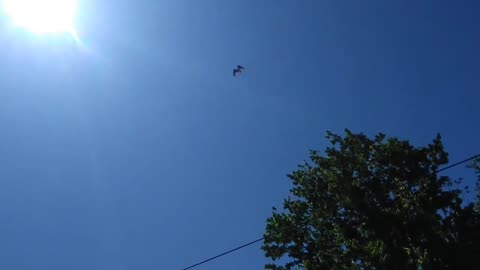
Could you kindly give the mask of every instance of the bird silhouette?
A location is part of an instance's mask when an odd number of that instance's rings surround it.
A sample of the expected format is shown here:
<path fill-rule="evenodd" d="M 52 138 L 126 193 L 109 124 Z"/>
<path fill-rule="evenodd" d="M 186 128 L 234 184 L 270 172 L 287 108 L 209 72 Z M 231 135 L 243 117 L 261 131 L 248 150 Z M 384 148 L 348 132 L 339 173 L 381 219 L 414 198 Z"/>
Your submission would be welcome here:
<path fill-rule="evenodd" d="M 243 66 L 239 65 L 236 65 L 238 66 L 234 69 L 233 70 L 233 76 L 235 76 L 239 73 L 242 73 L 245 68 Z"/>

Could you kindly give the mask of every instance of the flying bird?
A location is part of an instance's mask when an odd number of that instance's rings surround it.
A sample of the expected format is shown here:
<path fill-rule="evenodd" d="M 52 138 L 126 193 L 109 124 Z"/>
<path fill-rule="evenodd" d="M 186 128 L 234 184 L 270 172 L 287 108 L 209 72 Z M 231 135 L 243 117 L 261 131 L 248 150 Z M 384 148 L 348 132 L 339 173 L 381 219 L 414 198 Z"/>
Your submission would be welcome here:
<path fill-rule="evenodd" d="M 242 73 L 245 68 L 243 66 L 239 65 L 236 65 L 238 66 L 234 69 L 233 70 L 233 76 L 235 77 L 238 73 Z"/>

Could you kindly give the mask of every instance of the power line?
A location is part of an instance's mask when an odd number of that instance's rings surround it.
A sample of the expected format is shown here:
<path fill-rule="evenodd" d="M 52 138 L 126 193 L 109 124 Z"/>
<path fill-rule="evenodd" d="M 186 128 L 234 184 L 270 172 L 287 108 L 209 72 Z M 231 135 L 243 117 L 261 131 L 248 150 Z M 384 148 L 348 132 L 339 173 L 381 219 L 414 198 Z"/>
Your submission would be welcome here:
<path fill-rule="evenodd" d="M 469 158 L 459 162 L 453 164 L 444 168 L 437 170 L 436 173 L 438 173 L 449 169 L 457 166 L 467 162 L 470 161 L 474 160 L 475 159 L 480 158 L 480 155 L 476 155 L 474 156 L 473 156 Z"/>
<path fill-rule="evenodd" d="M 256 243 L 264 240 L 263 236 L 262 238 L 253 241 L 243 245 L 237 247 L 205 260 L 190 266 L 182 269 L 183 270 L 187 270 L 203 264 L 221 257 L 254 244 Z M 437 173 L 450 169 L 457 166 L 476 159 L 480 157 L 480 155 L 475 155 L 469 158 L 453 164 L 438 170 L 435 172 Z"/>
<path fill-rule="evenodd" d="M 205 260 L 201 262 L 195 264 L 183 269 L 184 270 L 190 269 L 200 265 L 218 258 L 226 255 L 230 253 L 234 252 L 238 250 L 254 244 L 263 240 L 264 240 L 263 236 L 262 238 L 256 240 L 243 245 L 239 246 L 235 248 L 225 252 L 218 255 Z"/>

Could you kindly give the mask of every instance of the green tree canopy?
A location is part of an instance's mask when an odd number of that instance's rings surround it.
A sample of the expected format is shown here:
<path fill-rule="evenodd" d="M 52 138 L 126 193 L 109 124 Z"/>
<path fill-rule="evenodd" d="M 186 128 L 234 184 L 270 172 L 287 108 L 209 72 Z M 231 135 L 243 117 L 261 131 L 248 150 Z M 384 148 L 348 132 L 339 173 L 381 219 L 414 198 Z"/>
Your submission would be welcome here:
<path fill-rule="evenodd" d="M 473 204 L 462 206 L 461 190 L 455 188 L 450 177 L 437 175 L 437 170 L 449 161 L 439 135 L 426 147 L 414 147 L 407 141 L 379 134 L 372 139 L 363 134 L 355 134 L 347 130 L 343 136 L 327 133 L 330 144 L 323 155 L 316 151 L 311 151 L 310 162 L 303 164 L 289 176 L 293 183 L 291 194 L 284 202 L 283 211 L 274 210 L 272 216 L 267 221 L 263 251 L 274 263 L 266 265 L 266 269 L 306 269 L 310 270 L 341 269 L 480 269 L 477 257 L 480 253 L 479 218 L 474 213 Z"/>

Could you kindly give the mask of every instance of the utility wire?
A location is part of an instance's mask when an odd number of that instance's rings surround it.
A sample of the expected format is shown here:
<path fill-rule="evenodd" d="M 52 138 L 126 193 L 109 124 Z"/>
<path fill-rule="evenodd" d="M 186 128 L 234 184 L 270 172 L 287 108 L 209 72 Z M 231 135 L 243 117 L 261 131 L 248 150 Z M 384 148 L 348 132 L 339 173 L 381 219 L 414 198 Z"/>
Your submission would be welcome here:
<path fill-rule="evenodd" d="M 205 260 L 201 262 L 195 264 L 183 269 L 184 270 L 190 269 L 200 265 L 218 258 L 246 247 L 254 244 L 263 240 L 264 240 L 263 236 L 262 238 L 256 240 L 240 246 L 225 252 L 218 255 Z"/>
<path fill-rule="evenodd" d="M 470 161 L 474 160 L 475 159 L 480 158 L 480 155 L 476 155 L 474 156 L 473 156 L 469 158 L 464 160 L 451 165 L 441 169 L 437 170 L 436 173 L 438 173 L 449 169 L 457 166 L 467 162 Z"/>
<path fill-rule="evenodd" d="M 188 270 L 203 264 L 221 257 L 254 244 L 256 243 L 264 240 L 263 236 L 262 238 L 253 241 L 237 247 L 205 260 L 182 269 L 183 270 Z M 470 161 L 480 158 L 480 155 L 475 155 L 469 158 L 453 164 L 438 170 L 435 172 L 438 173 L 447 170 L 467 162 Z"/>

